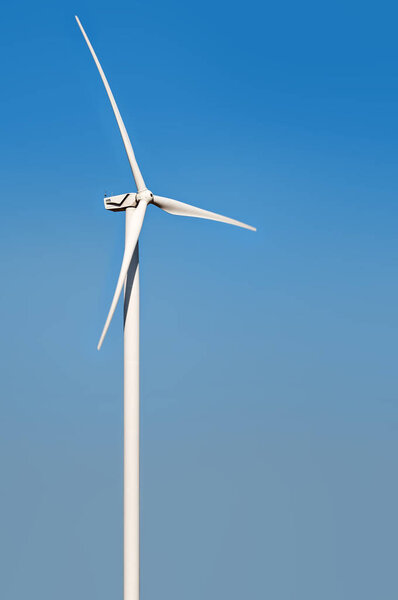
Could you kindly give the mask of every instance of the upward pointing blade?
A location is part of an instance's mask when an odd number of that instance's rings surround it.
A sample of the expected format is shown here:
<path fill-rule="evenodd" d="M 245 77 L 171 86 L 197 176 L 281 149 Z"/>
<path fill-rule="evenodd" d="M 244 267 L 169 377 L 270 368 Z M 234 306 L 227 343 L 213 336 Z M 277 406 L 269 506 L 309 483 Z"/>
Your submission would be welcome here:
<path fill-rule="evenodd" d="M 233 225 L 254 231 L 256 231 L 256 228 L 231 218 L 209 211 L 172 199 L 155 195 L 153 202 L 155 205 L 169 213 L 180 216 L 186 216 L 199 218 L 221 222 Z"/>
<path fill-rule="evenodd" d="M 141 201 L 135 209 L 129 208 L 126 210 L 133 210 L 134 213 L 128 227 L 128 237 L 126 237 L 125 248 L 122 264 L 111 306 L 97 347 L 98 351 L 101 347 L 113 316 L 126 278 L 133 254 L 138 241 L 139 236 L 142 226 L 147 206 L 146 201 Z"/>
<path fill-rule="evenodd" d="M 120 131 L 129 161 L 136 184 L 138 192 L 145 190 L 146 186 L 137 163 L 133 149 L 127 132 L 113 95 L 103 70 L 87 35 L 80 22 L 79 18 L 75 16 L 77 22 L 92 55 L 97 67 L 104 85 L 115 115 Z"/>

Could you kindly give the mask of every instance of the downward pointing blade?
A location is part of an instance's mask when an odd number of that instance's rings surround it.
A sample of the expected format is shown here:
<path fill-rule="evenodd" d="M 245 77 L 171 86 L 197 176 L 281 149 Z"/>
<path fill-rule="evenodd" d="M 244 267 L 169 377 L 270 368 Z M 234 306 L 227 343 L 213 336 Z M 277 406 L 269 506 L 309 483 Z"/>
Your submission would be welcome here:
<path fill-rule="evenodd" d="M 146 201 L 141 201 L 135 209 L 130 208 L 126 209 L 129 211 L 133 209 L 134 213 L 129 225 L 128 232 L 128 237 L 126 237 L 125 248 L 122 264 L 114 295 L 108 315 L 97 347 L 98 351 L 101 347 L 107 332 L 118 302 L 127 274 L 134 251 L 137 244 L 147 206 Z"/>
<path fill-rule="evenodd" d="M 209 211 L 172 199 L 166 197 L 154 196 L 153 203 L 160 208 L 171 214 L 205 219 L 217 221 L 233 225 L 254 231 L 256 231 L 256 228 L 231 218 Z"/>
<path fill-rule="evenodd" d="M 105 75 L 94 50 L 84 29 L 80 22 L 79 18 L 75 16 L 77 22 L 92 55 L 97 67 L 104 85 L 115 115 L 123 141 L 128 158 L 136 184 L 138 192 L 145 190 L 146 186 L 137 163 L 133 149 L 127 132 L 112 92 Z"/>

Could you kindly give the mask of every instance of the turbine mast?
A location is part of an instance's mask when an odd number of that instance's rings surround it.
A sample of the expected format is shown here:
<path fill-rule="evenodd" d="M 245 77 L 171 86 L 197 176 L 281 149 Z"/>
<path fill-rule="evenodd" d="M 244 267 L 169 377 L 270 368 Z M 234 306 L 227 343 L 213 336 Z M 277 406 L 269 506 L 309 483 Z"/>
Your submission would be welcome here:
<path fill-rule="evenodd" d="M 140 425 L 139 374 L 139 249 L 137 243 L 127 275 L 124 299 L 124 600 L 139 600 L 140 578 L 140 557 L 139 553 L 140 539 L 140 471 L 139 467 Z M 126 211 L 126 240 L 129 239 L 131 227 L 135 209 L 129 207 Z"/>

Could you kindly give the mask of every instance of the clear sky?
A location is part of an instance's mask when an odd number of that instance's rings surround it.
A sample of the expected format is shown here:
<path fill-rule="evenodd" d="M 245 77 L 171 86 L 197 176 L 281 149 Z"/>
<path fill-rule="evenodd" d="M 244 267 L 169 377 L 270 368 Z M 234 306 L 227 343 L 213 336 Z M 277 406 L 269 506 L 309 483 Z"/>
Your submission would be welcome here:
<path fill-rule="evenodd" d="M 122 315 L 120 306 L 100 354 L 95 349 L 110 303 L 122 256 L 124 219 L 103 209 L 103 195 L 134 191 L 133 180 L 111 109 L 92 59 L 73 17 L 78 13 L 105 70 L 134 145 L 144 177 L 152 190 L 257 225 L 257 234 L 218 224 L 173 217 L 150 206 L 141 236 L 142 347 L 142 599 L 393 600 L 397 599 L 397 364 L 398 70 L 397 11 L 393 2 L 228 2 L 224 0 L 194 2 L 111 2 L 84 0 L 80 2 L 14 2 L 3 6 L 0 27 L 1 68 L 0 371 L 0 597 L 5 600 L 105 600 L 122 597 Z"/>

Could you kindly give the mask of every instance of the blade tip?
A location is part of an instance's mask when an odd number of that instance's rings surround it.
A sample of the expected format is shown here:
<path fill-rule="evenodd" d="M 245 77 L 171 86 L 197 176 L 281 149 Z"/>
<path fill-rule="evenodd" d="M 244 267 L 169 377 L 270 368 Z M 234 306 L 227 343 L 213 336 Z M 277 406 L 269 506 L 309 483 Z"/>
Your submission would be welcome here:
<path fill-rule="evenodd" d="M 257 230 L 257 228 L 249 225 L 247 224 L 242 223 L 241 226 L 242 227 L 248 230 L 256 232 Z"/>
<path fill-rule="evenodd" d="M 79 18 L 76 14 L 75 17 L 75 19 L 81 31 L 83 31 L 83 28 Z"/>

